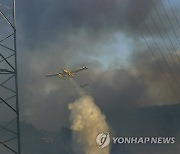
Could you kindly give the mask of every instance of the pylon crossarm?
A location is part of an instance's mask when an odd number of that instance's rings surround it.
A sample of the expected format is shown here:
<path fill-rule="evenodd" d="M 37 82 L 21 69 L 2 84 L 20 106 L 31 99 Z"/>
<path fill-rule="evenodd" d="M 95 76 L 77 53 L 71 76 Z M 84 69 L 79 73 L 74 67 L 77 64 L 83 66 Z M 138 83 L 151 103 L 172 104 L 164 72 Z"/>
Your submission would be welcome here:
<path fill-rule="evenodd" d="M 14 53 L 9 56 L 5 57 L 5 59 L 9 59 L 11 57 L 15 55 Z M 4 61 L 4 59 L 0 61 L 0 63 Z"/>
<path fill-rule="evenodd" d="M 7 22 L 9 25 L 10 23 L 10 25 L 14 30 L 15 28 L 9 20 L 4 13 L 0 10 L 0 13 Z"/>
<path fill-rule="evenodd" d="M 1 3 L 0 2 L 0 6 L 4 6 L 3 7 L 8 9 L 11 10 L 13 9 L 9 7 Z"/>
<path fill-rule="evenodd" d="M 0 143 L 1 144 L 11 151 L 15 153 L 15 154 L 19 154 L 17 152 L 7 145 L 5 143 L 1 142 Z"/>
<path fill-rule="evenodd" d="M 0 131 L 6 130 L 7 131 L 13 134 L 17 135 L 17 133 L 3 126 L 0 126 L 1 130 Z"/>
<path fill-rule="evenodd" d="M 14 71 L 15 69 L 5 57 L 0 53 L 0 55 L 6 62 Z"/>
<path fill-rule="evenodd" d="M 17 113 L 17 111 L 10 105 L 1 97 L 0 96 L 0 100 L 13 110 L 13 111 Z"/>
<path fill-rule="evenodd" d="M 15 34 L 13 33 L 4 38 L 0 40 L 0 42 L 2 42 L 6 40 Z"/>
<path fill-rule="evenodd" d="M 2 126 L 2 127 L 6 127 L 10 125 L 17 117 L 14 118 L 7 123 L 6 125 Z M 1 127 L 0 131 L 3 129 Z"/>
<path fill-rule="evenodd" d="M 12 138 L 11 138 L 0 143 L 5 143 L 9 142 L 18 138 L 17 136 Z"/>
<path fill-rule="evenodd" d="M 3 100 L 6 101 L 7 101 L 15 97 L 16 97 L 16 93 L 15 95 L 9 97 Z M 0 102 L 1 103 L 3 103 L 2 99 Z"/>
<path fill-rule="evenodd" d="M 13 75 L 11 76 L 1 83 L 0 82 L 0 86 L 4 85 L 4 84 L 14 77 L 16 75 Z"/>
<path fill-rule="evenodd" d="M 0 85 L 2 87 L 5 89 L 14 93 L 16 93 L 16 91 L 14 91 L 14 90 L 7 87 L 3 85 Z"/>
<path fill-rule="evenodd" d="M 0 46 L 12 51 L 15 52 L 15 50 L 8 47 L 2 44 L 0 44 Z"/>

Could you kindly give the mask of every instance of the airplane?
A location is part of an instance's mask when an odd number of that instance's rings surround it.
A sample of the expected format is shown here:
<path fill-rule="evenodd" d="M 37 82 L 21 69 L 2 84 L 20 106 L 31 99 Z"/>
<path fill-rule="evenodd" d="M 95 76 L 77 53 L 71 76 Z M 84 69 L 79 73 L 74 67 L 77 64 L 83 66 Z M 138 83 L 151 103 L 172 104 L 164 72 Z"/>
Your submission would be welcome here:
<path fill-rule="evenodd" d="M 57 76 L 61 79 L 64 79 L 65 77 L 74 78 L 75 75 L 77 75 L 77 71 L 78 72 L 88 69 L 88 67 L 82 67 L 82 68 L 71 71 L 67 70 L 69 69 L 64 68 L 62 69 L 62 73 L 47 74 L 44 76 L 48 77 Z"/>
<path fill-rule="evenodd" d="M 85 85 L 80 85 L 81 88 L 83 88 L 87 86 L 89 86 L 89 84 L 83 84 Z"/>

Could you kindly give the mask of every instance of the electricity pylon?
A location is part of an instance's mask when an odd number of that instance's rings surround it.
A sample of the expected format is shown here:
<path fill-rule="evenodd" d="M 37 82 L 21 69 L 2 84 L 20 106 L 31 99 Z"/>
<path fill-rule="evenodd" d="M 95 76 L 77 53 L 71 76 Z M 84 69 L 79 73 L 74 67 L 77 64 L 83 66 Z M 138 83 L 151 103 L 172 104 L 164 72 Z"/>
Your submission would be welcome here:
<path fill-rule="evenodd" d="M 11 153 L 19 154 L 21 153 L 20 144 L 20 133 L 19 114 L 18 91 L 17 68 L 17 59 L 16 40 L 16 36 L 15 13 L 15 0 L 0 0 L 0 153 L 3 154 L 13 154 Z"/>

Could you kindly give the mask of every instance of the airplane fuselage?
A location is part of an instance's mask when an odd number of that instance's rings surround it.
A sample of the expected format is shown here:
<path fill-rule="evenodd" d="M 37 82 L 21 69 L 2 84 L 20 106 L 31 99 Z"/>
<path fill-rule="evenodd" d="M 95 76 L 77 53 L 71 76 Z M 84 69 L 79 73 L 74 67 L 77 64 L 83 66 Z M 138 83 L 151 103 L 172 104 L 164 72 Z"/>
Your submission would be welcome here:
<path fill-rule="evenodd" d="M 61 70 L 64 72 L 62 73 L 66 74 L 66 76 L 70 77 L 74 77 L 75 73 L 72 73 L 65 68 Z"/>

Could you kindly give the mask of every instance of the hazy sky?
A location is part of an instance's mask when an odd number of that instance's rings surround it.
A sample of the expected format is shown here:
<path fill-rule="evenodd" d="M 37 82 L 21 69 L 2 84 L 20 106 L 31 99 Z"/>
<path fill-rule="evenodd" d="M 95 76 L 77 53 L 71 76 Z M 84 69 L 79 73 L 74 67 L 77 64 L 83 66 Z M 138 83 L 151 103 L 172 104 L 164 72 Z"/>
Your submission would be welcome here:
<path fill-rule="evenodd" d="M 74 102 L 78 97 L 76 90 L 68 80 L 63 81 L 56 78 L 45 78 L 44 74 L 58 72 L 64 67 L 72 69 L 84 66 L 89 67 L 89 70 L 80 73 L 76 79 L 79 84 L 85 84 L 89 82 L 90 86 L 85 88 L 86 92 L 93 97 L 96 103 L 107 117 L 110 116 L 113 111 L 118 109 L 137 108 L 145 106 L 168 105 L 179 103 L 178 102 L 163 75 L 143 38 L 143 36 L 151 48 L 164 71 L 167 75 L 176 93 L 179 94 L 180 90 L 160 54 L 157 47 L 153 41 L 155 39 L 174 74 L 178 81 L 180 76 L 175 66 L 161 37 L 162 36 L 180 69 L 179 62 L 167 35 L 168 34 L 173 43 L 174 48 L 179 55 L 180 46 L 173 32 L 172 25 L 178 37 L 180 30 L 167 0 L 162 0 L 171 23 L 170 24 L 164 11 L 160 0 L 67 0 L 35 0 L 27 1 L 19 0 L 17 3 L 17 26 L 18 48 L 19 92 L 21 116 L 21 120 L 25 120 L 42 129 L 57 130 L 64 126 L 68 126 L 69 122 L 68 120 L 69 114 L 67 107 L 70 102 Z M 176 0 L 172 0 L 171 3 L 178 19 L 180 17 L 179 8 L 180 2 Z M 158 17 L 156 10 L 158 10 L 160 20 Z M 163 26 L 160 21 L 163 20 Z"/>

